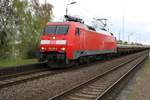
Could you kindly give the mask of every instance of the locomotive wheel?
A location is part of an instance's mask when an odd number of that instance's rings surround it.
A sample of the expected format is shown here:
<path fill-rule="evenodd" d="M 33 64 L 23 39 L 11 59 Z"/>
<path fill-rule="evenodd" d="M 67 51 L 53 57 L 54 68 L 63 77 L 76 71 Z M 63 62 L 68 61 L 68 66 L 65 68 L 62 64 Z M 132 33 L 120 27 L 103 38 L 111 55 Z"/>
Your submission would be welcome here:
<path fill-rule="evenodd" d="M 80 63 L 78 64 L 83 64 L 84 62 L 82 57 L 80 57 L 78 62 Z"/>
<path fill-rule="evenodd" d="M 90 58 L 88 56 L 86 59 L 86 63 L 89 64 L 90 62 Z"/>
<path fill-rule="evenodd" d="M 78 67 L 80 63 L 79 60 L 78 60 L 74 61 L 75 68 L 76 67 Z"/>

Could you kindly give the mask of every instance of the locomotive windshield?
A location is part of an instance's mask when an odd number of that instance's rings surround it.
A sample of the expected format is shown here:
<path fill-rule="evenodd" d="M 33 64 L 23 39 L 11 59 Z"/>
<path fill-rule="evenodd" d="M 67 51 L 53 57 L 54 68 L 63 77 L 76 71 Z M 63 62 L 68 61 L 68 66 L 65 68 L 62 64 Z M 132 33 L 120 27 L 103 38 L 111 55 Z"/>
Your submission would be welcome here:
<path fill-rule="evenodd" d="M 55 26 L 48 26 L 44 29 L 44 33 L 51 34 L 66 34 L 68 31 L 68 25 L 59 25 Z"/>

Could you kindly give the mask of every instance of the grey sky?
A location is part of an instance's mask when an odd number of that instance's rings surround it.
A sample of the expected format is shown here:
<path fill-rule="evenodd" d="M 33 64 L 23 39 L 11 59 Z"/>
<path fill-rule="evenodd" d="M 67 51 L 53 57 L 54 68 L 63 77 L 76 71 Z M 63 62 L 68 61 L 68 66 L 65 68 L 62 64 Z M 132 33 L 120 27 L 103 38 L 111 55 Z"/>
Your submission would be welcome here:
<path fill-rule="evenodd" d="M 150 38 L 149 40 L 150 34 L 150 15 L 149 11 L 150 7 L 150 1 L 148 0 L 47 0 L 47 2 L 50 2 L 54 7 L 54 20 L 57 21 L 62 20 L 63 16 L 65 13 L 66 4 L 72 2 L 72 1 L 76 1 L 78 3 L 69 6 L 69 14 L 75 16 L 79 16 L 84 19 L 86 23 L 90 24 L 93 18 L 107 18 L 108 20 L 108 25 L 110 29 L 115 35 L 118 39 L 118 35 L 120 31 L 121 37 L 121 39 L 128 40 L 128 36 L 130 35 L 130 42 L 138 42 L 146 44 L 150 44 Z M 124 35 L 122 35 L 122 29 L 123 15 L 124 17 Z M 41 2 L 44 2 L 46 0 L 41 0 Z"/>

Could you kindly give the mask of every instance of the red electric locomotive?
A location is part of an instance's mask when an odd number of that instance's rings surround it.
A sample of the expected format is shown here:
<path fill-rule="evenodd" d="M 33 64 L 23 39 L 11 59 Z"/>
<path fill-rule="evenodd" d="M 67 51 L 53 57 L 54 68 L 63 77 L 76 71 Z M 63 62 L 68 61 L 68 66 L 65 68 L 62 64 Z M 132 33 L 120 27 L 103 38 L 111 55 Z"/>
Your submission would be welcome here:
<path fill-rule="evenodd" d="M 73 20 L 72 21 L 73 17 L 71 20 L 64 22 L 48 22 L 41 36 L 40 37 L 39 52 L 40 50 L 40 61 L 48 61 L 49 65 L 53 64 L 52 63 L 60 64 L 79 63 L 77 62 L 88 61 L 89 59 L 90 58 L 99 56 L 102 54 L 106 54 L 115 53 L 117 52 L 117 48 L 116 44 L 115 37 L 113 36 L 109 33 L 105 31 L 98 32 L 97 33 L 93 27 L 90 27 L 82 23 L 82 20 L 79 19 Z M 68 15 L 67 18 L 69 18 Z"/>

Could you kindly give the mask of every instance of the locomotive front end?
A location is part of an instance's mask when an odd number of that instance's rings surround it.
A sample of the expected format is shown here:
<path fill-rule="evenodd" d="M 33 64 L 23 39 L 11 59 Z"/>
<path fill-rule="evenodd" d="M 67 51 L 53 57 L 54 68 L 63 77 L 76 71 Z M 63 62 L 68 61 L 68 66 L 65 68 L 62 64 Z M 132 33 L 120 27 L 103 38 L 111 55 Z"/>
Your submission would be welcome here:
<path fill-rule="evenodd" d="M 40 38 L 40 42 L 39 47 L 40 55 L 39 60 L 42 61 L 49 61 L 53 62 L 58 61 L 64 61 L 66 58 L 67 41 L 66 37 L 68 32 L 69 26 L 67 25 L 51 24 L 53 25 L 47 25 L 44 30 Z"/>

